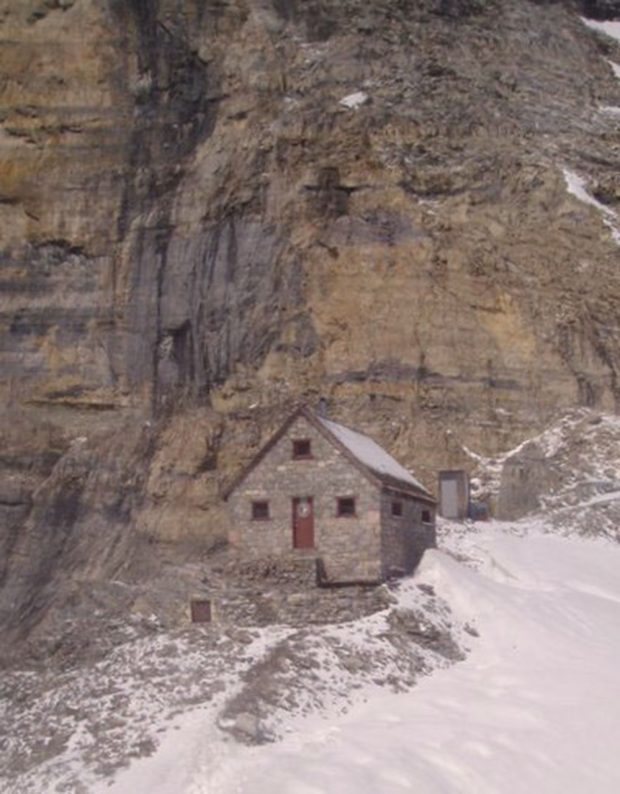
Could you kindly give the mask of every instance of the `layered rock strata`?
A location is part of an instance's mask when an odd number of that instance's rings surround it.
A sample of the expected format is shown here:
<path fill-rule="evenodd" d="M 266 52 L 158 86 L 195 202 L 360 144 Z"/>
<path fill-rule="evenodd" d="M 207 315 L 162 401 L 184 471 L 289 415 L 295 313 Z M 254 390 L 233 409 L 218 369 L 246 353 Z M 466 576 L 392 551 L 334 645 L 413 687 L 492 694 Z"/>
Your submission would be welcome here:
<path fill-rule="evenodd" d="M 582 11 L 600 19 L 618 13 L 617 2 L 400 1 L 178 0 L 1 0 L 0 5 L 0 253 L 2 264 L 0 311 L 0 396 L 3 404 L 0 497 L 4 623 L 32 630 L 50 604 L 63 602 L 63 581 L 151 577 L 165 554 L 177 561 L 204 551 L 226 533 L 218 490 L 278 424 L 293 402 L 328 395 L 335 417 L 372 435 L 433 487 L 436 469 L 467 465 L 462 444 L 492 455 L 542 428 L 557 412 L 580 404 L 613 412 L 619 399 L 619 281 L 617 232 L 620 144 L 617 116 L 600 109 L 620 105 L 620 85 L 611 64 L 620 64 L 620 45 L 581 23 Z M 579 199 L 576 183 L 599 205 Z"/>

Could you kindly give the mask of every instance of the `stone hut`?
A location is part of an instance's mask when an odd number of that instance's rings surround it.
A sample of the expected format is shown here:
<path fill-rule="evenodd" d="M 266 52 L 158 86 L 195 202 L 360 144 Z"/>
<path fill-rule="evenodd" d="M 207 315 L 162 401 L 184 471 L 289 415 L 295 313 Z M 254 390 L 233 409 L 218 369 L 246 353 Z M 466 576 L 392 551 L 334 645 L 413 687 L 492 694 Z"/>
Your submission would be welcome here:
<path fill-rule="evenodd" d="M 315 413 L 304 407 L 294 412 L 239 476 L 226 493 L 231 517 L 230 543 L 245 557 L 290 559 L 309 556 L 315 560 L 318 584 L 370 584 L 411 572 L 419 561 L 425 549 L 435 545 L 435 500 L 420 482 L 372 439 Z"/>

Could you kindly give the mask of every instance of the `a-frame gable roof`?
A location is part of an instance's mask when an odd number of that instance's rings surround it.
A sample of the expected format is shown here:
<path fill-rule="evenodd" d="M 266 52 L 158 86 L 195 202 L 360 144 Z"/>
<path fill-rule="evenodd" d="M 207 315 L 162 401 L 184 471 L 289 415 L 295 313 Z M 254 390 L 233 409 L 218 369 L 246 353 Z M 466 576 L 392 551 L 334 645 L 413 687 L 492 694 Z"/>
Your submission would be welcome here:
<path fill-rule="evenodd" d="M 295 410 L 287 419 L 283 424 L 259 450 L 250 461 L 226 488 L 223 493 L 223 497 L 226 501 L 230 495 L 245 479 L 248 475 L 260 462 L 267 454 L 285 434 L 295 421 L 301 416 L 305 416 L 307 410 L 302 406 Z"/>
<path fill-rule="evenodd" d="M 434 504 L 435 500 L 419 481 L 378 444 L 371 438 L 325 418 L 318 416 L 304 405 L 294 411 L 279 429 L 260 450 L 224 492 L 225 500 L 232 493 L 284 435 L 291 426 L 299 417 L 303 417 L 331 443 L 339 449 L 349 461 L 359 469 L 373 484 L 397 490 Z"/>
<path fill-rule="evenodd" d="M 402 490 L 432 499 L 431 495 L 417 479 L 391 455 L 370 437 L 327 419 L 318 415 L 316 419 L 337 441 L 339 446 L 344 448 L 345 454 L 368 471 L 384 485 Z"/>

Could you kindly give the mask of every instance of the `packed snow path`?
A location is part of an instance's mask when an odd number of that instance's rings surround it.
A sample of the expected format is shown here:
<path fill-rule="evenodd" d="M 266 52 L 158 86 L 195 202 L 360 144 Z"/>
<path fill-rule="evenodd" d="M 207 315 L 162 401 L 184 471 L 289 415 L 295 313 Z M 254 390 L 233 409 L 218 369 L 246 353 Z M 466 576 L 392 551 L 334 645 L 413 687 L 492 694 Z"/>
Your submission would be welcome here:
<path fill-rule="evenodd" d="M 418 577 L 450 602 L 457 615 L 474 623 L 480 634 L 467 660 L 425 679 L 409 693 L 376 695 L 342 715 L 321 715 L 291 725 L 291 734 L 282 742 L 268 747 L 227 749 L 216 768 L 198 774 L 186 791 L 195 794 L 323 794 L 400 794 L 404 792 L 472 794 L 584 794 L 614 794 L 620 790 L 620 574 L 620 547 L 605 541 L 561 538 L 545 534 L 507 535 L 495 524 L 481 533 L 452 540 L 462 554 L 471 558 L 476 567 L 467 567 L 441 551 L 427 554 Z"/>

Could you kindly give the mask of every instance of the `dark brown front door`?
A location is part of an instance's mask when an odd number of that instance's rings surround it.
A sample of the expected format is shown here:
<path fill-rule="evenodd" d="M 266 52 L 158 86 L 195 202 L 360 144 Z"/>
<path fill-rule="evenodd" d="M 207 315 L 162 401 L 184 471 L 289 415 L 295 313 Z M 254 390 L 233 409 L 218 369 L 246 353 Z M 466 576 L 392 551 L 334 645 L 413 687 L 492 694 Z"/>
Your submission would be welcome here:
<path fill-rule="evenodd" d="M 293 544 L 294 548 L 314 548 L 314 524 L 313 501 L 313 497 L 299 497 L 293 499 Z"/>

